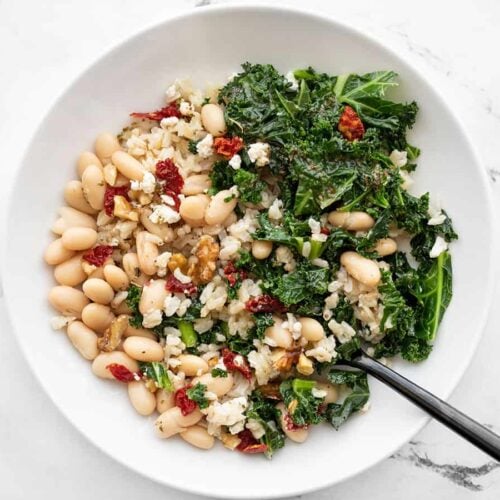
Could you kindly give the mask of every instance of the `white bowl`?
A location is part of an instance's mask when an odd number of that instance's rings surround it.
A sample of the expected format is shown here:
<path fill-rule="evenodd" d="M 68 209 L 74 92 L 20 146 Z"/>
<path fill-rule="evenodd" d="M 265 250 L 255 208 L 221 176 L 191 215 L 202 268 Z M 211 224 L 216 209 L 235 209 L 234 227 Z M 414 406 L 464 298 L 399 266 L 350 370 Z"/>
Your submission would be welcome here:
<path fill-rule="evenodd" d="M 232 453 L 220 446 L 207 453 L 193 448 L 179 439 L 161 440 L 154 435 L 153 420 L 140 417 L 132 409 L 123 386 L 94 378 L 88 365 L 71 346 L 63 334 L 50 330 L 49 319 L 54 313 L 47 304 L 46 295 L 53 283 L 50 270 L 43 264 L 41 253 L 52 238 L 49 228 L 61 203 L 64 182 L 76 176 L 75 163 L 79 151 L 91 149 L 95 136 L 102 130 L 120 131 L 131 111 L 157 108 L 161 103 L 166 86 L 177 77 L 190 77 L 198 84 L 223 81 L 245 61 L 273 63 L 282 71 L 310 65 L 322 71 L 337 73 L 392 69 L 400 73 L 399 99 L 416 99 L 420 106 L 418 121 L 410 139 L 423 150 L 416 177 L 418 191 L 429 190 L 440 199 L 453 218 L 461 239 L 453 245 L 454 295 L 430 359 L 419 365 L 397 362 L 396 369 L 443 398 L 449 396 L 468 365 L 483 328 L 492 287 L 493 213 L 486 177 L 469 142 L 450 109 L 424 79 L 402 59 L 378 43 L 340 23 L 311 14 L 275 7 L 239 7 L 202 8 L 165 22 L 130 38 L 88 68 L 55 104 L 31 142 L 19 172 L 10 201 L 4 274 L 7 302 L 14 328 L 29 365 L 54 403 L 90 441 L 124 465 L 160 483 L 196 493 L 229 498 L 262 498 L 295 495 L 337 483 L 374 465 L 408 441 L 427 422 L 427 416 L 387 388 L 372 380 L 372 408 L 368 413 L 352 418 L 338 433 L 326 425 L 314 429 L 305 445 L 289 444 L 269 462 L 264 457 Z"/>

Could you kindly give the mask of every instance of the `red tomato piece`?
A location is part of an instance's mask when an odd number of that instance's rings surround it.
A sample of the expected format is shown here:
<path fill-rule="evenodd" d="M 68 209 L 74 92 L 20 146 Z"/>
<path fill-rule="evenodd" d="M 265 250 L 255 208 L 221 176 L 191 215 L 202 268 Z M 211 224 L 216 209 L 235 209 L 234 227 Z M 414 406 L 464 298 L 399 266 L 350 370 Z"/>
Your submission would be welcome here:
<path fill-rule="evenodd" d="M 274 312 L 281 313 L 286 312 L 287 308 L 282 304 L 280 300 L 269 295 L 262 295 L 248 300 L 245 304 L 246 310 L 253 313 L 264 312 Z"/>
<path fill-rule="evenodd" d="M 126 366 L 117 363 L 113 363 L 106 366 L 106 369 L 108 369 L 116 380 L 123 382 L 130 382 L 136 380 L 136 375 L 140 375 L 130 371 Z"/>
<path fill-rule="evenodd" d="M 167 106 L 155 111 L 149 112 L 134 112 L 129 115 L 139 119 L 148 119 L 152 120 L 161 121 L 163 118 L 174 117 L 180 118 L 181 116 L 177 103 L 172 103 Z"/>
<path fill-rule="evenodd" d="M 99 245 L 89 250 L 83 254 L 82 258 L 91 264 L 99 267 L 103 265 L 106 260 L 110 257 L 114 250 L 112 246 L 106 245 Z"/>
<path fill-rule="evenodd" d="M 243 139 L 237 136 L 229 138 L 225 137 L 219 137 L 214 139 L 214 148 L 216 153 L 221 155 L 229 159 L 236 154 L 243 148 L 244 144 Z"/>
<path fill-rule="evenodd" d="M 345 106 L 344 110 L 339 120 L 338 129 L 346 139 L 350 141 L 357 140 L 362 138 L 365 132 L 365 128 L 360 118 L 353 108 L 349 106 Z"/>

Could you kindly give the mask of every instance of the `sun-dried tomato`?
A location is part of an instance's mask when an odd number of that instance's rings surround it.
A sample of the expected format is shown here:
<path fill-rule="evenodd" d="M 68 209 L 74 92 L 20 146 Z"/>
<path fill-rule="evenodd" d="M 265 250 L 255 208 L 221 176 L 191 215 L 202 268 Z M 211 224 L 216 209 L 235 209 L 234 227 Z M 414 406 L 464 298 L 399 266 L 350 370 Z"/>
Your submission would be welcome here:
<path fill-rule="evenodd" d="M 83 254 L 82 258 L 91 264 L 99 267 L 103 265 L 106 260 L 110 257 L 114 250 L 112 246 L 106 245 L 99 245 L 89 250 Z"/>
<path fill-rule="evenodd" d="M 281 313 L 286 312 L 287 308 L 285 306 L 280 300 L 269 295 L 261 295 L 248 300 L 245 304 L 245 309 L 250 312 L 254 313 L 263 312 L 272 312 Z"/>
<path fill-rule="evenodd" d="M 139 119 L 148 119 L 152 120 L 161 121 L 163 118 L 174 117 L 180 118 L 181 116 L 177 103 L 172 103 L 167 106 L 155 111 L 151 112 L 134 112 L 129 115 Z"/>
<path fill-rule="evenodd" d="M 184 180 L 181 174 L 180 175 L 179 169 L 171 159 L 168 159 L 161 161 L 156 164 L 156 177 L 161 180 L 165 182 L 165 192 L 168 191 L 173 192 L 179 194 L 184 186 Z"/>
<path fill-rule="evenodd" d="M 240 280 L 246 279 L 247 275 L 246 271 L 240 269 L 240 270 L 235 267 L 234 262 L 230 261 L 223 270 L 225 276 L 230 286 L 234 287 L 236 283 Z"/>
<path fill-rule="evenodd" d="M 226 137 L 221 137 L 215 138 L 213 143 L 214 147 L 216 153 L 225 157 L 229 159 L 236 154 L 243 148 L 244 144 L 243 139 L 237 136 L 235 136 L 230 138 Z"/>
<path fill-rule="evenodd" d="M 346 139 L 350 141 L 356 140 L 362 138 L 365 132 L 365 128 L 360 118 L 353 108 L 349 106 L 345 106 L 344 110 L 339 120 L 338 129 Z"/>
<path fill-rule="evenodd" d="M 173 293 L 184 293 L 188 295 L 194 295 L 197 291 L 197 287 L 191 282 L 187 283 L 183 283 L 179 280 L 172 274 L 169 274 L 165 287 L 169 291 Z"/>
<path fill-rule="evenodd" d="M 128 192 L 129 188 L 126 186 L 106 186 L 104 198 L 104 207 L 105 213 L 109 216 L 113 216 L 114 206 L 114 196 L 122 196 L 129 200 Z"/>
<path fill-rule="evenodd" d="M 173 201 L 173 205 L 170 206 L 178 212 L 180 208 L 181 201 L 179 195 L 176 193 L 172 191 L 167 190 L 163 190 L 165 195 L 170 197 Z M 166 204 L 169 205 L 169 203 Z"/>
<path fill-rule="evenodd" d="M 251 369 L 246 359 L 242 355 L 232 352 L 228 348 L 224 348 L 222 351 L 223 362 L 227 370 L 231 372 L 238 372 L 242 374 L 247 380 L 251 380 L 252 376 Z"/>
<path fill-rule="evenodd" d="M 187 394 L 187 390 L 192 386 L 189 385 L 177 390 L 174 394 L 174 401 L 176 406 L 180 408 L 182 415 L 186 416 L 196 410 L 197 406 L 198 406 L 196 402 L 190 399 Z"/>
<path fill-rule="evenodd" d="M 250 430 L 246 429 L 240 432 L 239 432 L 237 436 L 241 440 L 236 449 L 241 452 L 250 454 L 261 453 L 267 451 L 267 444 L 261 443 L 256 439 L 255 439 Z"/>
<path fill-rule="evenodd" d="M 330 230 L 326 227 L 321 227 L 320 232 L 321 234 L 328 235 L 330 234 Z"/>
<path fill-rule="evenodd" d="M 291 416 L 287 413 L 286 413 L 283 418 L 286 428 L 289 431 L 296 431 L 309 428 L 308 427 L 308 425 L 297 425 L 293 420 Z"/>
<path fill-rule="evenodd" d="M 116 380 L 123 382 L 130 382 L 136 380 L 136 376 L 140 376 L 139 372 L 137 374 L 129 370 L 126 366 L 117 363 L 113 363 L 106 366 L 105 368 L 109 370 Z"/>

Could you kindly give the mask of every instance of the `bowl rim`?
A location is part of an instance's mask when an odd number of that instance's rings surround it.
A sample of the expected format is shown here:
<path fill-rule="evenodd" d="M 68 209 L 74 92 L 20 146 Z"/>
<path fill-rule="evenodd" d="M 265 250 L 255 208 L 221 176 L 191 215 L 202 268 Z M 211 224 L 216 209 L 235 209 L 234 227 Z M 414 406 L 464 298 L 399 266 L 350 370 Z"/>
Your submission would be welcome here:
<path fill-rule="evenodd" d="M 478 168 L 478 180 L 482 186 L 488 211 L 491 240 L 488 256 L 491 268 L 485 287 L 488 299 L 483 305 L 480 316 L 477 321 L 477 334 L 467 356 L 463 357 L 450 388 L 442 395 L 442 399 L 447 400 L 461 381 L 481 341 L 489 314 L 495 288 L 495 272 L 497 267 L 493 258 L 498 247 L 498 235 L 495 230 L 497 217 L 494 207 L 493 196 L 486 170 L 460 118 L 444 96 L 442 90 L 429 82 L 422 69 L 413 65 L 413 60 L 407 62 L 398 51 L 384 42 L 379 41 L 375 35 L 366 33 L 348 21 L 336 19 L 330 14 L 321 10 L 314 12 L 310 9 L 283 4 L 275 5 L 270 3 L 249 0 L 236 4 L 214 4 L 191 7 L 170 17 L 155 21 L 107 46 L 92 62 L 84 66 L 64 87 L 50 103 L 46 110 L 40 117 L 38 125 L 30 136 L 8 191 L 5 216 L 3 224 L 5 235 L 9 233 L 10 224 L 8 215 L 12 209 L 15 201 L 16 187 L 20 181 L 21 167 L 26 161 L 32 144 L 55 107 L 68 95 L 79 81 L 83 77 L 103 60 L 121 49 L 123 45 L 129 43 L 160 27 L 190 18 L 228 12 L 249 11 L 259 11 L 263 13 L 289 13 L 327 23 L 359 38 L 394 57 L 405 67 L 427 83 L 436 97 L 449 113 L 473 159 Z M 9 291 L 13 285 L 13 279 L 8 271 L 6 258 L 2 258 L 0 267 L 3 284 L 7 318 L 14 338 L 32 374 L 52 403 L 74 428 L 106 456 L 128 469 L 154 482 L 176 490 L 208 497 L 209 493 L 200 490 L 192 484 L 179 484 L 166 477 L 161 479 L 133 468 L 118 456 L 114 456 L 74 421 L 67 410 L 55 400 L 48 385 L 40 378 L 31 363 L 27 347 L 22 341 L 17 328 Z M 251 495 L 228 493 L 221 490 L 210 493 L 211 497 L 233 499 L 258 498 L 280 498 L 284 495 L 301 495 L 336 485 L 366 471 L 387 458 L 404 445 L 400 444 L 373 460 L 362 468 L 347 474 L 341 479 L 333 482 L 327 481 L 311 486 L 305 486 L 292 492 Z M 431 416 L 423 415 L 419 421 L 406 431 L 405 444 L 431 420 Z M 1 246 L 3 257 L 8 253 L 8 241 L 6 237 Z"/>

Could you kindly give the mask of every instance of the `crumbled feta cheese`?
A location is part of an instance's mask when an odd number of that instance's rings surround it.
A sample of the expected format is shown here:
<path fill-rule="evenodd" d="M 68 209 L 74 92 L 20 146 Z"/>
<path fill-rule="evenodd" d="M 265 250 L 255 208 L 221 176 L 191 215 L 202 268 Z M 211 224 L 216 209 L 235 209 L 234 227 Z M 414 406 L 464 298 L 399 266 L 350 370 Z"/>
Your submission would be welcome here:
<path fill-rule="evenodd" d="M 243 425 L 246 418 L 244 413 L 248 406 L 247 398 L 243 397 L 238 397 L 222 403 L 215 401 L 208 407 L 206 417 L 208 424 L 208 430 L 214 432 L 219 426 L 228 426 L 231 433 L 236 434 L 242 430 L 238 424 Z"/>
<path fill-rule="evenodd" d="M 393 150 L 390 155 L 389 157 L 394 166 L 400 168 L 406 165 L 407 163 L 407 153 L 408 152 L 404 151 Z"/>
<path fill-rule="evenodd" d="M 162 311 L 159 309 L 154 309 L 150 311 L 143 315 L 143 319 L 142 324 L 144 328 L 152 328 L 159 325 L 161 323 L 162 319 Z"/>
<path fill-rule="evenodd" d="M 326 390 L 322 390 L 315 387 L 313 387 L 311 391 L 312 395 L 316 398 L 322 398 L 326 397 L 327 393 L 327 391 Z"/>
<path fill-rule="evenodd" d="M 165 93 L 166 97 L 166 101 L 167 103 L 171 103 L 175 101 L 181 97 L 180 92 L 179 92 L 177 83 L 174 83 L 168 87 Z"/>
<path fill-rule="evenodd" d="M 330 362 L 337 354 L 335 350 L 335 337 L 332 335 L 322 339 L 319 341 L 314 343 L 314 347 L 310 349 L 305 352 L 306 356 L 315 358 L 318 362 Z"/>
<path fill-rule="evenodd" d="M 160 197 L 164 204 L 173 207 L 175 206 L 175 200 L 169 195 L 164 194 Z"/>
<path fill-rule="evenodd" d="M 207 318 L 200 318 L 196 320 L 195 320 L 193 325 L 196 332 L 201 334 L 206 332 L 210 330 L 213 326 L 215 322 L 211 319 Z"/>
<path fill-rule="evenodd" d="M 154 193 L 156 185 L 156 179 L 153 174 L 149 172 L 145 172 L 144 176 L 142 181 L 138 181 L 134 180 L 131 181 L 131 189 L 134 191 L 142 191 L 147 194 L 151 194 Z"/>
<path fill-rule="evenodd" d="M 196 148 L 198 155 L 202 157 L 203 158 L 208 158 L 213 155 L 213 137 L 211 134 L 207 134 L 202 140 L 197 143 Z"/>
<path fill-rule="evenodd" d="M 179 122 L 179 118 L 174 116 L 170 117 L 163 118 L 160 122 L 160 127 L 163 129 L 167 129 L 174 126 Z"/>
<path fill-rule="evenodd" d="M 347 322 L 343 321 L 339 324 L 335 319 L 331 319 L 328 324 L 328 327 L 339 341 L 339 342 L 343 344 L 349 341 L 354 337 L 356 333 L 354 329 Z"/>
<path fill-rule="evenodd" d="M 292 85 L 289 88 L 289 90 L 293 91 L 297 91 L 299 87 L 298 81 L 296 79 L 294 75 L 293 71 L 289 71 L 285 76 L 286 80 Z"/>
<path fill-rule="evenodd" d="M 153 212 L 149 216 L 149 220 L 156 224 L 165 223 L 172 224 L 178 222 L 181 218 L 179 213 L 169 206 L 167 205 L 153 205 Z"/>
<path fill-rule="evenodd" d="M 187 284 L 192 282 L 191 277 L 188 276 L 183 273 L 179 267 L 177 267 L 174 271 L 174 277 L 183 284 Z"/>
<path fill-rule="evenodd" d="M 401 186 L 404 190 L 408 190 L 413 184 L 414 182 L 409 173 L 404 170 L 400 170 L 399 174 L 403 180 L 403 182 Z"/>
<path fill-rule="evenodd" d="M 176 314 L 180 317 L 184 316 L 191 305 L 192 304 L 192 300 L 188 298 L 184 298 L 186 299 L 181 300 L 181 303 L 178 308 Z"/>
<path fill-rule="evenodd" d="M 241 166 L 241 161 L 242 163 L 241 156 L 237 154 L 235 154 L 228 162 L 231 167 L 235 170 L 238 170 Z"/>
<path fill-rule="evenodd" d="M 282 200 L 276 198 L 271 205 L 268 210 L 269 219 L 277 221 L 282 219 L 283 215 L 282 210 L 283 204 Z"/>
<path fill-rule="evenodd" d="M 179 112 L 184 116 L 189 116 L 193 115 L 194 111 L 194 106 L 189 102 L 185 101 L 181 101 L 180 105 L 179 106 Z"/>
<path fill-rule="evenodd" d="M 311 217 L 308 221 L 308 224 L 311 230 L 311 234 L 320 234 L 321 232 L 321 226 L 320 222 Z"/>
<path fill-rule="evenodd" d="M 174 295 L 170 295 L 165 298 L 163 306 L 163 310 L 166 316 L 169 317 L 173 316 L 176 312 L 181 303 L 181 299 L 178 297 Z"/>
<path fill-rule="evenodd" d="M 264 436 L 265 432 L 264 428 L 260 422 L 254 419 L 248 419 L 245 426 L 248 430 L 250 430 L 252 434 L 255 439 L 259 439 Z"/>
<path fill-rule="evenodd" d="M 284 269 L 289 272 L 292 272 L 296 267 L 296 262 L 294 258 L 293 259 L 293 254 L 291 250 L 286 246 L 280 245 L 276 250 L 275 255 L 276 261 L 279 263 L 284 264 Z"/>
<path fill-rule="evenodd" d="M 445 252 L 448 248 L 448 243 L 441 236 L 437 236 L 434 244 L 429 254 L 430 258 L 437 258 L 441 253 Z"/>
<path fill-rule="evenodd" d="M 239 196 L 239 194 L 238 187 L 235 185 L 229 189 L 229 191 L 234 198 L 238 198 Z"/>
<path fill-rule="evenodd" d="M 157 276 L 162 277 L 166 276 L 167 272 L 167 266 L 172 254 L 172 253 L 167 251 L 162 253 L 156 257 L 155 261 L 155 265 L 157 268 Z"/>
<path fill-rule="evenodd" d="M 248 154 L 250 161 L 260 167 L 269 164 L 270 146 L 266 143 L 258 142 L 250 145 L 248 149 Z"/>
<path fill-rule="evenodd" d="M 60 330 L 68 326 L 72 321 L 76 320 L 76 317 L 70 316 L 56 316 L 51 318 L 50 323 L 52 329 L 56 330 Z"/>
<path fill-rule="evenodd" d="M 429 216 L 428 225 L 432 226 L 439 225 L 445 222 L 447 216 L 443 213 L 441 208 L 440 203 L 434 202 L 429 204 L 428 214 Z"/>
<path fill-rule="evenodd" d="M 319 233 L 315 233 L 311 235 L 311 240 L 321 242 L 326 242 L 328 238 L 328 236 L 327 234 Z"/>

